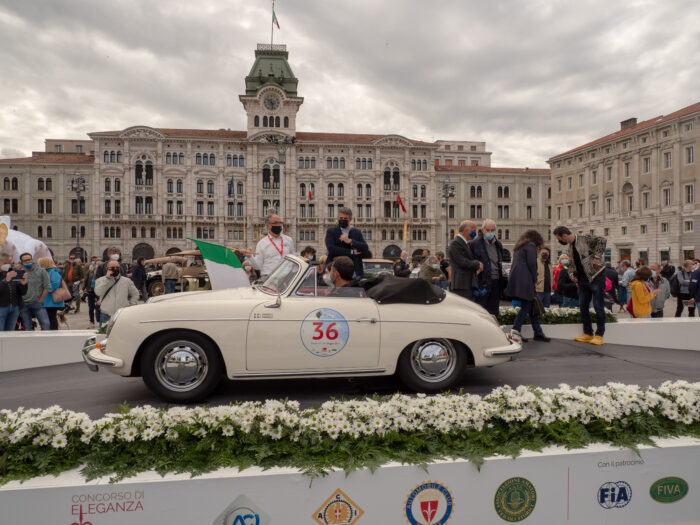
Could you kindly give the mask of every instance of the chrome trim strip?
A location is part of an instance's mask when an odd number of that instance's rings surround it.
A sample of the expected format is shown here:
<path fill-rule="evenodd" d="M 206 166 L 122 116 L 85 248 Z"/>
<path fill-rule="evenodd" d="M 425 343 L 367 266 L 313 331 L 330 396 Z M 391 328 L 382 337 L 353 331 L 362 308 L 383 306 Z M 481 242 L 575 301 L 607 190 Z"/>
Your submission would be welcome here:
<path fill-rule="evenodd" d="M 386 373 L 386 369 L 382 368 L 378 368 L 376 369 L 362 369 L 327 371 L 310 371 L 267 373 L 257 373 L 235 374 L 230 377 L 233 379 L 240 379 L 253 378 L 257 379 L 262 378 L 287 377 L 326 376 L 346 376 L 353 375 L 376 374 Z"/>
<path fill-rule="evenodd" d="M 217 321 L 248 321 L 248 318 L 219 318 L 199 319 L 195 319 L 190 318 L 186 319 L 168 319 L 146 320 L 140 320 L 139 323 L 156 323 L 179 322 L 186 322 Z"/>
<path fill-rule="evenodd" d="M 492 357 L 512 355 L 520 353 L 522 350 L 522 345 L 514 343 L 511 343 L 510 345 L 502 347 L 496 347 L 492 349 L 485 349 L 482 354 L 486 357 Z"/>

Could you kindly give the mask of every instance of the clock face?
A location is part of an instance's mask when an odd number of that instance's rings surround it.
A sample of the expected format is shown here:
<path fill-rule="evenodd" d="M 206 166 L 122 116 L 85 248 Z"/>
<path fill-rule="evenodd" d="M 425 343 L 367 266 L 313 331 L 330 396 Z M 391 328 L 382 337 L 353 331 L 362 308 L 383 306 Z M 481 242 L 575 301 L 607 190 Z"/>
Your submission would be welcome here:
<path fill-rule="evenodd" d="M 275 95 L 269 94 L 271 95 L 268 95 L 264 98 L 263 103 L 266 108 L 270 110 L 274 110 L 278 108 L 279 106 L 279 100 Z"/>

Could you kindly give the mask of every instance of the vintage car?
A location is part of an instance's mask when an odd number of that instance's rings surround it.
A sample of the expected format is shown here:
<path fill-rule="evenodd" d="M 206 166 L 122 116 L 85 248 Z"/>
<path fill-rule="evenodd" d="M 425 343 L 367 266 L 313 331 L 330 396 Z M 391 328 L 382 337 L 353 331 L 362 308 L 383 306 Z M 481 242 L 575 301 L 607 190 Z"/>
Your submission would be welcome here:
<path fill-rule="evenodd" d="M 198 262 L 195 257 L 201 257 L 199 250 L 190 250 L 192 251 L 179 252 L 168 256 L 147 260 L 143 263 L 148 267 L 154 265 L 162 265 L 168 262 L 173 262 L 181 267 L 181 275 L 176 284 L 176 292 L 185 291 L 211 290 L 211 286 L 205 267 Z M 165 294 L 165 286 L 162 280 L 162 269 L 148 271 L 146 285 L 150 296 L 156 296 Z"/>
<path fill-rule="evenodd" d="M 389 259 L 363 259 L 363 266 L 364 276 L 368 278 L 375 277 L 379 275 L 385 275 L 383 274 L 393 275 L 393 269 L 394 261 Z"/>
<path fill-rule="evenodd" d="M 427 301 L 422 297 L 399 298 L 396 302 L 369 297 L 375 288 L 324 288 L 317 278 L 317 265 L 292 255 L 286 257 L 264 282 L 254 287 L 164 295 L 150 299 L 148 303 L 121 309 L 110 319 L 105 339 L 99 342 L 93 336 L 85 342 L 82 352 L 88 368 L 96 372 L 100 365 L 121 376 L 141 376 L 148 387 L 161 398 L 179 403 L 203 400 L 217 385 L 223 375 L 234 380 L 398 375 L 407 386 L 415 391 L 434 392 L 456 386 L 468 367 L 492 366 L 507 362 L 521 351 L 521 345 L 511 340 L 490 314 L 474 303 L 424 282 L 387 276 L 378 280 L 391 280 L 429 289 Z"/>

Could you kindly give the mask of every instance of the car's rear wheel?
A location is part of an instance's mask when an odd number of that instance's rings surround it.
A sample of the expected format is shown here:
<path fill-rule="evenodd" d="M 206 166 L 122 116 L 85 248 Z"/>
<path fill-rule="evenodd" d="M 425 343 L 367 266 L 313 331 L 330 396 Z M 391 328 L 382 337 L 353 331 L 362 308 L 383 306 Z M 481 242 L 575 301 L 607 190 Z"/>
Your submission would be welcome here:
<path fill-rule="evenodd" d="M 223 368 L 218 350 L 210 340 L 199 334 L 183 331 L 173 331 L 158 337 L 144 351 L 141 358 L 141 369 L 144 382 L 152 391 L 165 400 L 177 402 L 193 402 L 202 400 L 214 390 L 220 381 Z"/>
<path fill-rule="evenodd" d="M 399 376 L 406 386 L 415 391 L 428 392 L 437 392 L 452 387 L 462 378 L 466 365 L 466 356 L 463 349 L 456 347 L 450 340 L 439 338 L 419 340 L 403 351 L 398 363 L 398 370 Z"/>
<path fill-rule="evenodd" d="M 150 292 L 151 296 L 156 296 L 163 295 L 165 292 L 165 286 L 163 282 L 161 281 L 157 281 L 152 284 L 150 288 Z"/>

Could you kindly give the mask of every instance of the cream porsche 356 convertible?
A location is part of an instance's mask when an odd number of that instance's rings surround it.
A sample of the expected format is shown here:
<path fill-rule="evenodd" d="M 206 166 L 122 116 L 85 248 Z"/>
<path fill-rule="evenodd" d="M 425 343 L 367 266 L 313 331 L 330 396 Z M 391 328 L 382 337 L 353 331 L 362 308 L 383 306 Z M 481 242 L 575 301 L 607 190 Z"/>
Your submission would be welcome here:
<path fill-rule="evenodd" d="M 255 287 L 173 294 L 152 298 L 148 303 L 119 310 L 109 321 L 106 339 L 88 338 L 83 347 L 83 357 L 89 369 L 95 371 L 101 366 L 120 376 L 141 376 L 148 387 L 161 398 L 177 402 L 191 402 L 203 399 L 217 386 L 223 375 L 233 380 L 288 378 L 382 376 L 396 373 L 407 386 L 415 391 L 434 392 L 456 386 L 467 368 L 502 364 L 521 351 L 521 345 L 513 340 L 499 327 L 494 317 L 476 304 L 421 280 L 381 277 L 374 287 L 328 288 L 318 276 L 318 267 L 297 256 L 287 256 L 265 281 Z"/>

